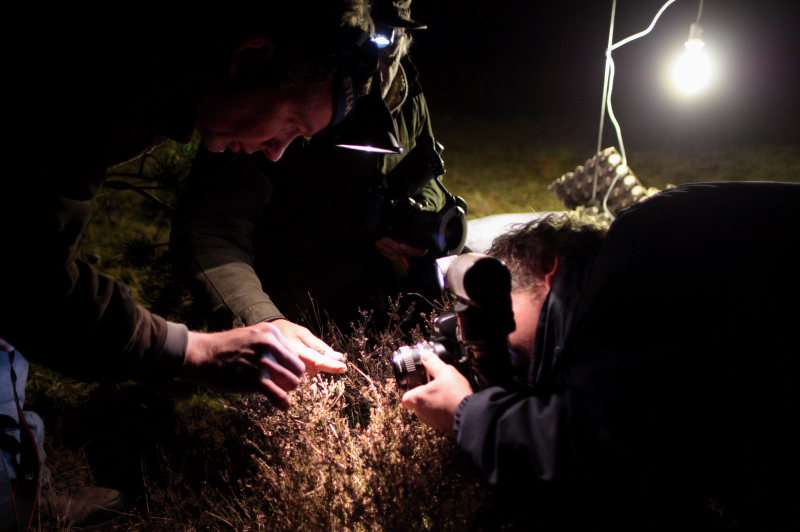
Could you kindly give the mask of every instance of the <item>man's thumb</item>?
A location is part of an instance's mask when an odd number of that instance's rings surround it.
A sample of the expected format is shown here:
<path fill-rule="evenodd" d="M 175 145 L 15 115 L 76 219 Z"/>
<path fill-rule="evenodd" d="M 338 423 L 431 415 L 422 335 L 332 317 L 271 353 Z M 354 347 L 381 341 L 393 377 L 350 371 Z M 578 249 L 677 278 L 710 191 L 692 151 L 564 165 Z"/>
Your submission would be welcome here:
<path fill-rule="evenodd" d="M 422 352 L 420 356 L 422 362 L 431 377 L 436 378 L 439 373 L 447 364 L 434 354 L 426 353 Z"/>

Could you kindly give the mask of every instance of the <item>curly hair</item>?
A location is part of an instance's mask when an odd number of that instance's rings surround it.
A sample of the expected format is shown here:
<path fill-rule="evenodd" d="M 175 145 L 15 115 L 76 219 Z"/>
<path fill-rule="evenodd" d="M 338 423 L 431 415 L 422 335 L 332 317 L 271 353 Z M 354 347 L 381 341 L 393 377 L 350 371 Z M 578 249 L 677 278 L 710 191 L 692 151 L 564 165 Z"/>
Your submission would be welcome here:
<path fill-rule="evenodd" d="M 519 224 L 494 240 L 488 254 L 504 261 L 510 269 L 512 276 L 512 291 L 535 289 L 549 269 L 547 266 L 554 256 L 558 257 L 562 265 L 587 258 L 597 253 L 604 241 L 607 228 L 604 224 L 591 217 L 570 212 L 549 213 L 526 224 Z"/>

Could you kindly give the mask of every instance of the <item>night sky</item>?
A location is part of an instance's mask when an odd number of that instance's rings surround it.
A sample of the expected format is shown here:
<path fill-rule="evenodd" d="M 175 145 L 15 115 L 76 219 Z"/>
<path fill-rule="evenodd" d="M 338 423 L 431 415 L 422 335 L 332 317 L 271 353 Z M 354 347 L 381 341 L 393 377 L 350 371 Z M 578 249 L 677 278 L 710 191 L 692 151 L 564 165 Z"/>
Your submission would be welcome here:
<path fill-rule="evenodd" d="M 606 45 L 612 0 L 534 2 L 530 0 L 500 0 L 480 2 L 469 0 L 414 0 L 414 17 L 428 22 L 429 30 L 417 32 L 412 55 L 421 72 L 423 85 L 434 113 L 457 113 L 480 117 L 514 117 L 559 124 L 576 136 L 595 138 L 599 116 Z M 667 57 L 681 50 L 697 14 L 699 1 L 680 0 L 667 8 L 652 33 L 613 52 L 617 68 L 613 103 L 626 135 L 658 142 L 673 139 L 693 141 L 796 142 L 800 139 L 800 23 L 800 0 L 706 0 L 701 20 L 705 33 L 706 49 L 718 59 L 719 75 L 712 92 L 692 102 L 676 100 L 668 91 L 663 76 Z M 664 2 L 649 0 L 618 0 L 614 42 L 646 28 Z"/>

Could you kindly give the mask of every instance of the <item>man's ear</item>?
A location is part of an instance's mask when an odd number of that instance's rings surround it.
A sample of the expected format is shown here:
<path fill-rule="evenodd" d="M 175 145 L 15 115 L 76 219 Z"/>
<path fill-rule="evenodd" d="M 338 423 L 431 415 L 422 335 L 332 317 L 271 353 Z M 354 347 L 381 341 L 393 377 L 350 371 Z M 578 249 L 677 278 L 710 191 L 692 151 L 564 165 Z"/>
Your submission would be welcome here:
<path fill-rule="evenodd" d="M 229 74 L 236 79 L 242 69 L 248 70 L 250 66 L 256 63 L 262 63 L 270 60 L 274 52 L 275 47 L 271 40 L 264 37 L 258 37 L 249 40 L 242 44 L 234 51 L 229 70 Z"/>
<path fill-rule="evenodd" d="M 553 253 L 550 253 L 543 262 L 542 266 L 544 271 L 544 278 L 543 276 L 544 283 L 548 291 L 552 286 L 554 279 L 560 268 L 560 260 L 557 254 Z"/>

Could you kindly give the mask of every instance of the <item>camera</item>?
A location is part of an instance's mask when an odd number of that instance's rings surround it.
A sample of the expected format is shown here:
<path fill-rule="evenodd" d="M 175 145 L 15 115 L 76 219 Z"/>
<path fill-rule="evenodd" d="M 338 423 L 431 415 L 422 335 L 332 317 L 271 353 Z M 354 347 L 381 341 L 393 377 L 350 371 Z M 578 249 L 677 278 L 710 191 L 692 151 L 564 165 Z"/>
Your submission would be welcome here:
<path fill-rule="evenodd" d="M 366 204 L 365 223 L 368 230 L 376 238 L 388 236 L 399 242 L 421 249 L 427 249 L 431 257 L 436 258 L 458 253 L 463 249 L 467 233 L 466 211 L 468 206 L 462 197 L 452 195 L 441 182 L 440 177 L 446 172 L 441 155 L 443 147 L 430 136 L 422 136 L 416 145 L 386 176 L 386 183 L 373 189 L 369 194 Z M 445 196 L 445 205 L 438 211 L 434 211 L 414 199 L 430 181 L 434 181 Z"/>
<path fill-rule="evenodd" d="M 430 379 L 420 357 L 424 353 L 439 356 L 443 361 L 454 366 L 465 376 L 476 391 L 495 385 L 506 387 L 513 385 L 514 375 L 508 344 L 508 336 L 515 328 L 511 297 L 511 275 L 505 264 L 498 259 L 478 253 L 466 253 L 461 255 L 445 257 L 437 260 L 440 273 L 440 285 L 457 297 L 453 312 L 439 316 L 434 322 L 435 337 L 412 346 L 402 346 L 393 353 L 391 363 L 398 386 L 403 389 L 409 389 L 424 384 Z"/>
<path fill-rule="evenodd" d="M 439 212 L 429 211 L 419 207 L 414 199 L 406 198 L 392 203 L 389 225 L 386 232 L 393 239 L 420 249 L 427 249 L 433 258 L 460 252 L 463 248 L 466 238 L 466 204 L 462 198 L 452 195 L 447 197 L 445 206 Z"/>

